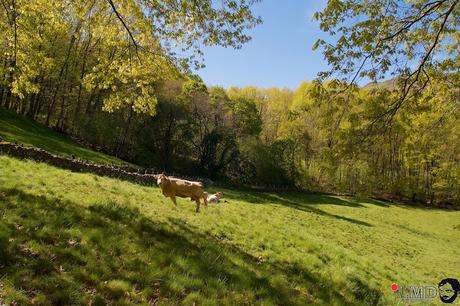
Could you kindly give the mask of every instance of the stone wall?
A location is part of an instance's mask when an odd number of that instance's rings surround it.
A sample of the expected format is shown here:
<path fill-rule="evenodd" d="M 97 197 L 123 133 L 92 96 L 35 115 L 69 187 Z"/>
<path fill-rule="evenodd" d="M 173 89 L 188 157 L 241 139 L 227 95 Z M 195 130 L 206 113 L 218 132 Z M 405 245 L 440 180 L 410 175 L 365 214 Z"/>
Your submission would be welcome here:
<path fill-rule="evenodd" d="M 60 168 L 67 169 L 76 172 L 86 172 L 95 174 L 129 181 L 146 185 L 153 185 L 156 181 L 156 175 L 150 170 L 141 170 L 123 166 L 103 165 L 55 155 L 41 149 L 27 147 L 7 142 L 0 142 L 0 154 L 4 154 L 12 156 L 19 159 L 28 159 L 49 164 Z"/>
<path fill-rule="evenodd" d="M 127 166 L 103 165 L 55 155 L 41 149 L 28 147 L 7 142 L 0 141 L 0 154 L 9 155 L 19 159 L 28 159 L 49 164 L 61 168 L 70 170 L 76 172 L 85 172 L 115 178 L 149 186 L 156 185 L 156 177 L 160 171 L 153 169 L 137 169 Z M 305 191 L 294 187 L 286 186 L 273 186 L 243 185 L 235 183 L 224 182 L 216 183 L 208 179 L 179 175 L 172 173 L 165 173 L 171 176 L 189 180 L 202 182 L 206 186 L 210 186 L 232 188 L 245 188 L 255 191 L 269 191 L 273 192 L 290 191 Z M 409 204 L 426 206 L 426 203 L 415 203 L 409 199 L 401 197 L 396 197 L 393 195 L 386 194 L 384 195 L 374 196 L 374 198 L 387 201 L 389 200 Z M 450 203 L 439 203 L 437 207 L 453 209 L 460 209 L 460 206 Z"/>
<path fill-rule="evenodd" d="M 65 157 L 52 154 L 42 149 L 24 146 L 12 143 L 0 141 L 0 154 L 9 155 L 19 159 L 28 159 L 49 164 L 61 168 L 70 170 L 76 172 L 85 172 L 125 180 L 144 185 L 156 185 L 156 177 L 161 171 L 153 169 L 138 169 L 127 166 L 104 165 L 84 161 L 74 158 Z M 215 182 L 206 178 L 187 176 L 175 173 L 165 173 L 166 175 L 189 180 L 202 182 L 206 186 L 210 186 L 232 188 L 246 188 L 255 191 L 300 191 L 299 189 L 289 186 L 243 185 L 239 183 L 223 182 Z"/>

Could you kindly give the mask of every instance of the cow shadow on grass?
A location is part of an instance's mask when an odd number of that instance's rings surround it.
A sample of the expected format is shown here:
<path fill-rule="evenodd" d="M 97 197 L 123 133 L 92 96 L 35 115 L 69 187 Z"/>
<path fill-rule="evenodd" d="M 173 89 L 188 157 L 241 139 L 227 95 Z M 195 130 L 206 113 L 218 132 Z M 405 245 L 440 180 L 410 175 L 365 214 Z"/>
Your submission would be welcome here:
<path fill-rule="evenodd" d="M 302 268 L 292 268 L 282 265 L 261 263 L 252 256 L 178 220 L 165 223 L 158 223 L 144 217 L 138 210 L 114 203 L 97 204 L 85 207 L 72 202 L 49 197 L 33 195 L 18 189 L 4 189 L 0 190 L 0 263 L 2 288 L 6 293 L 0 292 L 0 297 L 6 297 L 6 302 L 15 301 L 20 304 L 82 305 L 127 304 L 202 304 L 206 303 L 221 304 L 259 304 L 302 305 L 310 303 L 323 304 L 353 304 L 361 297 L 346 298 L 337 284 L 328 284 L 326 289 L 322 287 L 327 281 Z M 291 278 L 303 281 L 309 289 L 308 293 L 292 288 Z"/>
<path fill-rule="evenodd" d="M 264 192 L 250 191 L 242 192 L 240 191 L 226 190 L 224 196 L 231 200 L 243 201 L 255 204 L 270 204 L 287 206 L 295 209 L 341 220 L 369 227 L 373 225 L 371 223 L 328 212 L 316 207 L 322 205 L 334 205 L 358 208 L 365 208 L 366 206 L 352 199 L 345 199 L 324 195 L 308 195 L 298 192 L 283 192 L 275 194 Z M 365 202 L 367 203 L 385 207 L 389 207 L 385 204 L 379 202 L 381 201 L 371 201 L 373 200 Z"/>

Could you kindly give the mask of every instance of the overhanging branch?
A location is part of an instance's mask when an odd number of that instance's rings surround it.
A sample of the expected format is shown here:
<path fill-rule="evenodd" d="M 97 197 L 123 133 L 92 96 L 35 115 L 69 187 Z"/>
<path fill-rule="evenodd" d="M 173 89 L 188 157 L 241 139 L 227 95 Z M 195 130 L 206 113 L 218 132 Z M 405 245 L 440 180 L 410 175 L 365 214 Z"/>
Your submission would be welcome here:
<path fill-rule="evenodd" d="M 128 33 L 129 36 L 135 48 L 136 54 L 140 62 L 142 62 L 140 57 L 139 54 L 138 50 L 140 47 L 134 37 L 131 31 L 116 8 L 116 7 L 112 0 L 107 0 L 117 17 L 120 21 Z"/>

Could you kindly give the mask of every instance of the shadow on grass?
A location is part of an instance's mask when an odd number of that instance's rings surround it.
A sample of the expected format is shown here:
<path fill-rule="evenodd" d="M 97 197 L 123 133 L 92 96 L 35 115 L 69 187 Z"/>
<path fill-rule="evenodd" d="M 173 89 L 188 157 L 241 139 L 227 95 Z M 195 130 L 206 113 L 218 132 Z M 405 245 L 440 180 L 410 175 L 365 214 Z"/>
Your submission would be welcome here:
<path fill-rule="evenodd" d="M 17 189 L 0 189 L 0 216 L 2 223 L 0 230 L 0 247 L 4 252 L 0 253 L 1 281 L 7 291 L 7 300 L 16 300 L 20 305 L 29 303 L 58 305 L 69 304 L 74 305 L 116 303 L 140 304 L 145 303 L 175 304 L 182 303 L 189 305 L 194 303 L 237 304 L 276 304 L 280 305 L 329 304 L 339 303 L 352 305 L 354 301 L 344 298 L 341 286 L 330 284 L 301 267 L 291 268 L 287 266 L 261 263 L 257 259 L 235 247 L 230 246 L 209 235 L 204 234 L 179 220 L 173 220 L 169 223 L 157 223 L 142 216 L 138 210 L 112 203 L 83 207 L 71 202 L 48 197 L 32 195 Z M 303 281 L 308 293 L 293 288 L 291 278 Z"/>
<path fill-rule="evenodd" d="M 247 192 L 233 192 L 229 190 L 225 193 L 225 197 L 231 199 L 244 201 L 255 204 L 274 204 L 287 206 L 295 209 L 341 220 L 369 227 L 373 224 L 363 221 L 335 214 L 330 213 L 316 207 L 316 206 L 329 204 L 343 206 L 358 208 L 364 208 L 367 207 L 353 200 L 347 200 L 325 195 L 308 195 L 300 193 L 293 193 L 295 192 L 273 194 L 265 192 L 245 191 Z M 376 201 L 367 201 L 366 203 L 387 207 L 386 205 Z"/>
<path fill-rule="evenodd" d="M 270 263 L 266 261 L 260 269 L 261 270 L 270 271 L 271 275 L 283 274 L 287 279 L 290 284 L 300 283 L 307 286 L 309 290 L 309 294 L 313 294 L 315 301 L 306 299 L 299 304 L 305 305 L 313 302 L 313 304 L 322 304 L 318 301 L 321 301 L 327 305 L 335 304 L 342 305 L 354 305 L 357 304 L 344 297 L 342 293 L 350 288 L 351 293 L 358 302 L 357 305 L 377 305 L 382 296 L 379 290 L 370 287 L 361 280 L 355 277 L 350 277 L 345 284 L 334 284 L 318 275 L 308 270 L 299 264 L 283 262 Z M 185 231 L 193 232 L 196 235 L 200 236 L 202 239 L 215 241 L 214 243 L 219 244 L 218 238 L 201 233 L 199 229 L 190 225 L 186 225 L 179 219 L 169 218 L 170 222 Z M 227 249 L 242 255 L 246 262 L 258 262 L 258 259 L 253 256 L 242 251 L 237 246 L 226 245 Z M 289 304 L 289 300 L 279 301 L 283 305 Z"/>

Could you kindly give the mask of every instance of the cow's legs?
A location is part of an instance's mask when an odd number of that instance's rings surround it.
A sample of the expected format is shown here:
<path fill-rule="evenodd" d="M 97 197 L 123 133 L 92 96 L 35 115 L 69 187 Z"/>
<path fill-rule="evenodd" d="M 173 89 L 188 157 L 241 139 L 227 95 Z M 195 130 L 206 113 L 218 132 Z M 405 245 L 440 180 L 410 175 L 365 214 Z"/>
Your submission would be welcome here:
<path fill-rule="evenodd" d="M 174 196 L 172 196 L 170 197 L 173 202 L 175 205 L 176 206 L 177 206 L 176 197 Z"/>
<path fill-rule="evenodd" d="M 203 198 L 204 204 L 206 208 L 208 207 L 207 198 L 207 193 L 204 193 Z"/>
<path fill-rule="evenodd" d="M 197 206 L 196 207 L 196 212 L 198 213 L 200 209 L 200 203 L 199 198 L 196 198 L 195 201 Z"/>

